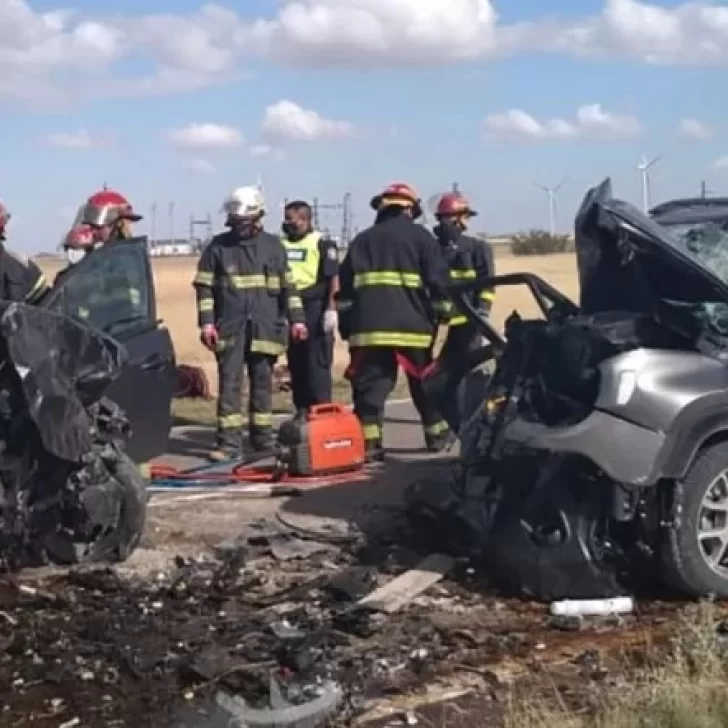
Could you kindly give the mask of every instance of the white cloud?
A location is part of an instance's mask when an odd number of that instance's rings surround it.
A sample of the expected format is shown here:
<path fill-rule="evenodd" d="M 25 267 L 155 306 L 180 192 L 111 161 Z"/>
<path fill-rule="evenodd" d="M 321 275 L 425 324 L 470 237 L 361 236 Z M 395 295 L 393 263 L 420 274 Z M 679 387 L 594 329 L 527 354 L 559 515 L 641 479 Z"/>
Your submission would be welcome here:
<path fill-rule="evenodd" d="M 490 0 L 283 0 L 261 6 L 273 8 L 269 16 L 253 18 L 209 2 L 193 13 L 124 14 L 83 16 L 67 11 L 38 12 L 30 0 L 1 0 L 0 5 L 0 98 L 14 98 L 34 102 L 73 100 L 86 95 L 142 95 L 190 90 L 240 77 L 251 61 L 270 61 L 313 68 L 372 67 L 446 64 L 527 52 L 542 52 L 582 58 L 616 58 L 663 65 L 706 65 L 728 68 L 728 7 L 715 1 L 688 2 L 667 7 L 655 0 L 605 0 L 600 13 L 556 18 L 550 5 L 527 22 L 503 24 Z M 152 71 L 138 76 L 122 72 L 122 63 L 133 59 L 151 61 Z"/>
<path fill-rule="evenodd" d="M 712 165 L 715 170 L 719 170 L 721 171 L 728 170 L 728 156 L 724 156 L 717 159 Z"/>
<path fill-rule="evenodd" d="M 279 161 L 285 158 L 285 154 L 283 150 L 274 146 L 267 144 L 256 144 L 249 147 L 249 153 L 252 157 L 261 158 L 270 158 Z"/>
<path fill-rule="evenodd" d="M 708 125 L 696 119 L 688 118 L 680 120 L 679 127 L 679 131 L 682 136 L 694 139 L 703 140 L 710 139 L 713 135 L 713 131 Z"/>
<path fill-rule="evenodd" d="M 582 106 L 578 109 L 574 120 L 559 118 L 540 120 L 520 109 L 512 109 L 503 113 L 491 114 L 484 119 L 486 137 L 493 140 L 530 141 L 562 140 L 579 138 L 602 139 L 618 139 L 638 136 L 642 131 L 642 126 L 637 118 L 610 113 L 604 110 L 600 104 L 596 103 Z"/>
<path fill-rule="evenodd" d="M 46 138 L 46 143 L 52 146 L 73 149 L 82 149 L 105 148 L 112 146 L 116 142 L 112 136 L 92 135 L 87 129 L 80 129 L 72 133 L 64 132 L 60 132 L 49 134 Z"/>
<path fill-rule="evenodd" d="M 183 165 L 186 170 L 203 175 L 212 175 L 217 172 L 217 168 L 210 161 L 203 158 L 192 158 L 183 160 Z"/>
<path fill-rule="evenodd" d="M 166 135 L 169 141 L 174 145 L 182 149 L 215 150 L 238 148 L 244 144 L 244 138 L 241 132 L 233 127 L 211 123 L 202 123 L 200 124 L 191 124 L 183 128 L 168 131 Z"/>
<path fill-rule="evenodd" d="M 261 126 L 261 133 L 265 138 L 282 142 L 301 141 L 314 141 L 326 139 L 339 139 L 353 137 L 356 133 L 356 128 L 349 122 L 330 119 L 321 116 L 318 112 L 304 108 L 289 100 L 282 100 L 266 108 Z"/>

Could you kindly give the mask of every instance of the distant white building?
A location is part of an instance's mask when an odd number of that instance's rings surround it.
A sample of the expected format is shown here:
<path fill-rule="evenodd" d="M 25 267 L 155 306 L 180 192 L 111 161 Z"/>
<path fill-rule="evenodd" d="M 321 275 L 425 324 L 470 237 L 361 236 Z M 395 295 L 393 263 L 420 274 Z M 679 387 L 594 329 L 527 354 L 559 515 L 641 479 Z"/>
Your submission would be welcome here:
<path fill-rule="evenodd" d="M 199 249 L 198 244 L 190 242 L 186 240 L 160 240 L 153 243 L 149 242 L 149 254 L 153 257 L 180 257 L 193 256 L 197 255 Z"/>

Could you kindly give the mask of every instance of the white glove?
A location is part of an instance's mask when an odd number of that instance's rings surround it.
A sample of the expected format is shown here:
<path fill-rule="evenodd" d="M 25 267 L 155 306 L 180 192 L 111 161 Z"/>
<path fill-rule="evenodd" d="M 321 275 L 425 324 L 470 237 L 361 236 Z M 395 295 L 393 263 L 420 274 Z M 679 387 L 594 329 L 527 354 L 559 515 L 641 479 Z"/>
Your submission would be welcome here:
<path fill-rule="evenodd" d="M 333 332 L 337 330 L 338 326 L 338 313 L 334 310 L 325 310 L 323 318 L 323 331 L 328 334 Z"/>

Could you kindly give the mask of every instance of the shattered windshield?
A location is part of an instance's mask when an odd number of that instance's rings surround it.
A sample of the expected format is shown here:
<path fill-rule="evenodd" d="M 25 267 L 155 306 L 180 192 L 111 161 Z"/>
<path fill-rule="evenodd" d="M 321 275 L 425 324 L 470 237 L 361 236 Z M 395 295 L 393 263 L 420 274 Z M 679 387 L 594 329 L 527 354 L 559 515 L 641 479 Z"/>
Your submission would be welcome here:
<path fill-rule="evenodd" d="M 721 280 L 728 283 L 728 220 L 694 223 L 662 224 L 685 248 L 685 251 L 689 253 Z M 720 303 L 706 303 L 701 306 L 706 314 L 708 324 L 713 327 L 722 335 L 728 335 L 728 304 Z"/>

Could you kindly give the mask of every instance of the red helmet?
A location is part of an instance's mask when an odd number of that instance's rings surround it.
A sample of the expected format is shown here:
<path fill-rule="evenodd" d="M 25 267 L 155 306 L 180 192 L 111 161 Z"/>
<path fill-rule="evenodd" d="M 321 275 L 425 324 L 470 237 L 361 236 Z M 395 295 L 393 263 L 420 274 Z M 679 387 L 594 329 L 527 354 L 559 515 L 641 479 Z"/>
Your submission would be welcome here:
<path fill-rule="evenodd" d="M 104 189 L 90 196 L 85 204 L 80 210 L 76 223 L 99 227 L 111 225 L 121 220 L 128 220 L 133 222 L 141 220 L 142 216 L 135 213 L 129 201 L 121 193 L 108 189 Z"/>
<path fill-rule="evenodd" d="M 9 212 L 2 202 L 0 202 L 0 240 L 3 240 L 5 237 L 5 230 L 8 223 L 11 218 L 11 216 Z"/>
<path fill-rule="evenodd" d="M 445 217 L 458 216 L 473 217 L 479 214 L 472 209 L 468 200 L 460 193 L 453 192 L 444 194 L 440 199 L 437 206 L 436 213 L 436 217 Z"/>
<path fill-rule="evenodd" d="M 91 248 L 96 242 L 93 228 L 89 225 L 85 224 L 80 224 L 73 226 L 64 239 L 63 247 L 66 249 L 76 249 L 81 250 Z"/>
<path fill-rule="evenodd" d="M 421 200 L 419 193 L 411 185 L 404 183 L 392 183 L 386 187 L 384 191 L 372 198 L 370 204 L 373 209 L 377 211 L 385 207 L 396 206 L 411 209 L 415 219 L 422 215 Z"/>

